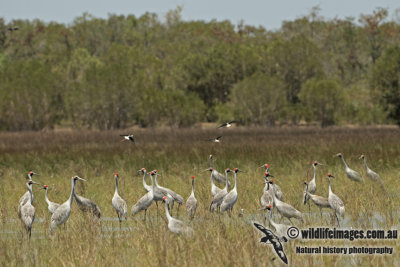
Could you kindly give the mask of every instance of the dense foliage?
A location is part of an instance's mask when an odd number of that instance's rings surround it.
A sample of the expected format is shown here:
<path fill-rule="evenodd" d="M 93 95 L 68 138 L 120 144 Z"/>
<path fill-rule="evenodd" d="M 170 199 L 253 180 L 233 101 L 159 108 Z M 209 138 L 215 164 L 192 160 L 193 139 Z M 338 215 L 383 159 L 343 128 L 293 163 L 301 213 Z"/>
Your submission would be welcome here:
<path fill-rule="evenodd" d="M 111 15 L 106 20 L 84 14 L 68 25 L 51 22 L 20 20 L 6 22 L 0 18 L 0 130 L 37 130 L 61 125 L 82 128 L 114 129 L 138 125 L 143 126 L 166 125 L 177 127 L 191 126 L 197 122 L 216 121 L 235 119 L 242 124 L 268 125 L 289 123 L 316 122 L 323 126 L 341 123 L 367 124 L 400 122 L 399 80 L 400 66 L 400 21 L 388 20 L 388 10 L 378 9 L 369 15 L 361 15 L 357 22 L 354 18 L 328 20 L 320 17 L 316 8 L 308 15 L 292 21 L 285 21 L 280 29 L 274 31 L 243 24 L 234 25 L 228 21 L 182 21 L 180 7 L 167 13 L 165 19 L 149 12 L 140 17 Z M 19 30 L 8 30 L 17 25 Z"/>

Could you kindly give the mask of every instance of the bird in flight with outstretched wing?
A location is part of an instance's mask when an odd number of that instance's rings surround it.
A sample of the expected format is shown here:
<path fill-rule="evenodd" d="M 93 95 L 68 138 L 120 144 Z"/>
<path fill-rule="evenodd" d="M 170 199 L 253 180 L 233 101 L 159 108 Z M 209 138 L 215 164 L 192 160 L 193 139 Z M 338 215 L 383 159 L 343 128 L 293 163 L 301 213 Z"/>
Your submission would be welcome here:
<path fill-rule="evenodd" d="M 268 244 L 272 244 L 276 253 L 281 259 L 284 263 L 288 264 L 287 256 L 286 255 L 283 249 L 283 247 L 281 241 L 286 242 L 288 240 L 284 237 L 280 239 L 271 230 L 267 229 L 262 225 L 254 222 L 254 226 L 260 231 L 265 234 L 265 236 L 261 238 L 260 242 Z"/>
<path fill-rule="evenodd" d="M 216 128 L 220 128 L 224 127 L 228 128 L 232 126 L 232 123 L 236 123 L 236 121 L 232 120 L 234 121 L 227 122 L 223 124 L 222 124 Z"/>

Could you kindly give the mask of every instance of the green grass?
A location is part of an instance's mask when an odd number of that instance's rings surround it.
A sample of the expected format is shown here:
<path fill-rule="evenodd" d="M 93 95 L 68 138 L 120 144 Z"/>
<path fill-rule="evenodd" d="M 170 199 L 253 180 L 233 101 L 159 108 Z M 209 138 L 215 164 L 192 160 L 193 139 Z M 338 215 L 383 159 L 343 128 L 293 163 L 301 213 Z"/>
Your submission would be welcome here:
<path fill-rule="evenodd" d="M 400 137 L 398 128 L 333 128 L 329 129 L 307 128 L 288 129 L 236 128 L 227 130 L 175 129 L 158 129 L 136 130 L 137 145 L 120 142 L 119 132 L 71 131 L 50 132 L 0 133 L 0 264 L 6 266 L 18 265 L 61 266 L 83 265 L 88 266 L 154 265 L 213 266 L 281 266 L 271 247 L 259 244 L 260 235 L 249 223 L 251 218 L 261 219 L 259 200 L 262 194 L 263 185 L 262 170 L 257 167 L 266 162 L 270 164 L 270 170 L 283 191 L 287 202 L 303 212 L 308 212 L 308 208 L 302 204 L 303 181 L 309 181 L 312 177 L 311 161 L 315 160 L 328 165 L 318 169 L 317 195 L 328 196 L 328 183 L 324 176 L 328 171 L 338 177 L 332 181 L 333 191 L 345 202 L 346 216 L 351 219 L 353 229 L 397 229 L 399 225 L 399 197 Z M 74 202 L 66 230 L 60 228 L 53 237 L 47 233 L 50 218 L 44 198 L 44 191 L 34 186 L 36 217 L 30 242 L 26 238 L 25 231 L 17 215 L 18 200 L 26 190 L 25 184 L 27 171 L 32 170 L 40 174 L 33 180 L 50 186 L 49 199 L 62 204 L 69 197 L 71 176 L 78 175 L 89 181 L 77 183 L 77 193 L 93 200 L 100 206 L 103 217 L 117 217 L 110 201 L 114 192 L 114 171 L 120 174 L 120 194 L 127 202 L 129 215 L 132 206 L 145 192 L 142 185 L 142 177 L 135 174 L 142 166 L 150 170 L 157 168 L 162 175 L 159 180 L 160 184 L 170 188 L 187 198 L 191 189 L 191 176 L 195 175 L 195 194 L 199 202 L 195 219 L 190 223 L 182 206 L 178 216 L 194 228 L 195 235 L 191 240 L 170 233 L 167 228 L 164 207 L 159 207 L 159 216 L 154 203 L 149 210 L 148 220 L 143 222 L 143 212 L 123 223 L 121 227 L 130 227 L 130 231 L 109 231 L 113 227 L 118 229 L 118 222 L 105 220 L 100 223 L 81 213 Z M 396 266 L 400 258 L 398 241 L 307 241 L 295 240 L 284 245 L 290 264 L 296 266 L 324 265 L 329 266 Z M 208 213 L 208 207 L 211 200 L 209 172 L 200 172 L 209 166 L 208 155 L 213 153 L 215 169 L 222 171 L 226 167 L 232 168 L 237 167 L 247 172 L 238 174 L 238 190 L 239 196 L 232 217 Z M 320 246 L 385 246 L 394 248 L 394 256 L 364 255 L 360 256 L 336 255 L 296 255 L 295 246 Z M 341 161 L 333 156 L 339 152 L 343 154 L 350 167 L 364 174 L 362 161 L 358 159 L 361 154 L 366 155 L 370 167 L 381 175 L 385 182 L 387 193 L 367 179 L 364 185 L 353 182 L 346 178 Z M 334 226 L 327 222 L 305 215 L 305 225 L 293 220 L 301 229 L 310 226 Z M 201 140 L 216 136 L 223 132 L 222 144 L 211 144 Z M 381 213 L 384 221 L 375 223 L 371 218 L 375 211 Z M 244 219 L 236 216 L 241 208 L 245 210 Z M 312 205 L 312 212 L 319 212 L 316 207 Z"/>

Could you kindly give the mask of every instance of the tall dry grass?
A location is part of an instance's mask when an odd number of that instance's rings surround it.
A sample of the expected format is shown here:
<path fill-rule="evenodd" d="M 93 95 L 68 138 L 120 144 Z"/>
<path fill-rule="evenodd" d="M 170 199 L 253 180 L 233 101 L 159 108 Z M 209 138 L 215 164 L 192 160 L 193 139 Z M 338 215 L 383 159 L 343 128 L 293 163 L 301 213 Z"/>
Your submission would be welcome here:
<path fill-rule="evenodd" d="M 165 265 L 200 266 L 282 266 L 270 246 L 259 245 L 260 234 L 250 224 L 251 220 L 262 221 L 262 213 L 258 210 L 263 187 L 262 169 L 256 168 L 266 162 L 270 164 L 270 170 L 285 194 L 285 201 L 304 212 L 308 212 L 308 208 L 301 203 L 303 187 L 302 182 L 312 179 L 311 161 L 316 160 L 328 166 L 318 169 L 317 195 L 328 196 L 328 184 L 324 176 L 329 171 L 338 178 L 332 181 L 333 190 L 345 202 L 347 225 L 357 229 L 380 228 L 384 229 L 399 228 L 399 198 L 400 137 L 398 128 L 372 128 L 333 128 L 329 129 L 307 128 L 286 129 L 236 128 L 225 130 L 177 129 L 151 129 L 135 131 L 137 145 L 120 142 L 119 132 L 74 131 L 11 133 L 0 133 L 0 261 L 2 265 L 78 266 Z M 118 221 L 109 218 L 116 217 L 111 201 L 114 191 L 114 171 L 120 174 L 120 195 L 127 201 L 129 212 L 133 204 L 145 193 L 142 184 L 142 177 L 135 172 L 142 167 L 159 170 L 162 175 L 159 180 L 160 184 L 170 188 L 187 198 L 191 189 L 191 176 L 195 174 L 195 193 L 199 203 L 195 219 L 190 223 L 182 206 L 178 216 L 194 228 L 195 236 L 190 240 L 168 232 L 166 223 L 164 207 L 160 206 L 158 212 L 155 205 L 150 208 L 147 221 L 143 221 L 143 212 L 123 223 L 120 231 Z M 329 266 L 395 266 L 400 259 L 398 241 L 306 241 L 296 240 L 285 244 L 285 251 L 292 266 L 324 265 Z M 36 217 L 30 242 L 26 238 L 25 231 L 17 216 L 17 206 L 19 198 L 26 190 L 25 186 L 26 174 L 29 169 L 41 174 L 33 180 L 50 186 L 49 197 L 54 202 L 62 203 L 68 198 L 70 191 L 70 177 L 76 174 L 88 180 L 77 184 L 78 193 L 93 200 L 101 207 L 103 220 L 99 222 L 81 213 L 74 202 L 70 219 L 65 230 L 61 227 L 53 237 L 47 233 L 50 218 L 44 198 L 44 190 L 34 186 Z M 237 167 L 247 172 L 238 174 L 238 189 L 239 197 L 232 216 L 211 214 L 207 211 L 211 198 L 208 172 L 200 172 L 209 166 L 208 155 L 214 154 L 216 170 Z M 360 256 L 336 255 L 296 255 L 295 246 L 386 246 L 396 248 L 393 256 L 364 255 Z M 346 178 L 341 161 L 333 155 L 343 153 L 350 167 L 365 174 L 362 163 L 358 158 L 361 154 L 365 154 L 371 168 L 379 173 L 385 182 L 387 194 L 379 187 L 368 180 L 363 184 L 354 183 Z M 294 223 L 300 227 L 331 225 L 329 220 L 305 215 L 306 224 Z M 220 134 L 224 135 L 221 144 L 213 144 L 202 141 Z M 243 218 L 236 216 L 242 207 L 245 213 Z M 377 212 L 382 216 L 378 220 L 373 218 Z M 317 208 L 312 205 L 312 212 L 318 212 Z"/>

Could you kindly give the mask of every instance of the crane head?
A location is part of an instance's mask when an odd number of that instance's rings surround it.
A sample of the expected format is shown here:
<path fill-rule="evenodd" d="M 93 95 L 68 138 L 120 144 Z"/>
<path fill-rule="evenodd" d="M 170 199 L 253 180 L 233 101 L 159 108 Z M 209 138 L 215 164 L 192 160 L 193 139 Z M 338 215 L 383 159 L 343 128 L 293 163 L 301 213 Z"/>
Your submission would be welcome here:
<path fill-rule="evenodd" d="M 334 178 L 334 176 L 329 173 L 328 174 L 327 172 L 326 177 L 330 178 Z"/>
<path fill-rule="evenodd" d="M 272 209 L 272 205 L 270 205 L 266 206 L 267 211 L 268 210 L 271 210 Z"/>
<path fill-rule="evenodd" d="M 361 154 L 360 159 L 365 159 L 365 157 L 366 156 L 362 155 Z"/>
<path fill-rule="evenodd" d="M 274 184 L 274 180 L 270 180 L 269 182 L 270 184 Z"/>
<path fill-rule="evenodd" d="M 191 178 L 193 181 L 195 177 L 193 176 L 191 176 Z"/>
<path fill-rule="evenodd" d="M 75 176 L 71 178 L 75 181 L 78 180 L 86 181 L 86 180 L 78 176 Z"/>
<path fill-rule="evenodd" d="M 118 177 L 118 173 L 114 173 L 114 176 L 117 177 Z"/>
<path fill-rule="evenodd" d="M 42 189 L 47 189 L 48 187 L 48 185 L 44 185 Z"/>
<path fill-rule="evenodd" d="M 336 156 L 340 158 L 344 157 L 343 156 L 342 153 L 338 153 Z"/>
<path fill-rule="evenodd" d="M 28 174 L 28 176 L 38 175 L 40 175 L 32 171 L 29 171 Z"/>
<path fill-rule="evenodd" d="M 226 168 L 225 171 L 227 173 L 231 171 L 229 168 Z"/>

